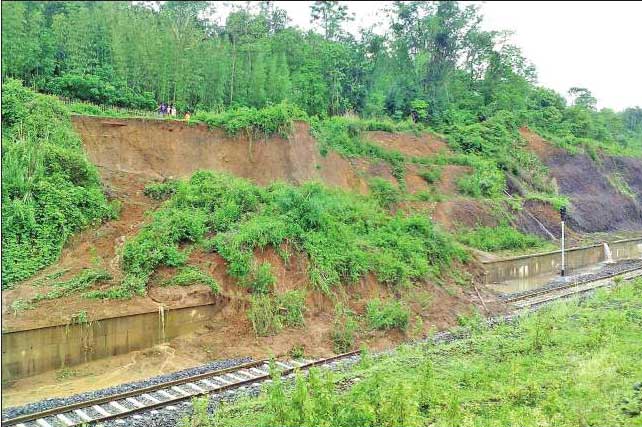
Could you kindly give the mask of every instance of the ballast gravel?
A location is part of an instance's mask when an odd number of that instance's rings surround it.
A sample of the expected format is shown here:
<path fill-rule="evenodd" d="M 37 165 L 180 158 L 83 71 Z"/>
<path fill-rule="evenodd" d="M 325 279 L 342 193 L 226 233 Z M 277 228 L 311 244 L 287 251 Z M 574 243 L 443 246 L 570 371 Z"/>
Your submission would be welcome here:
<path fill-rule="evenodd" d="M 17 407 L 8 408 L 2 411 L 2 419 L 13 418 L 53 408 L 72 404 L 143 388 L 169 381 L 184 378 L 190 376 L 231 367 L 250 362 L 252 358 L 237 358 L 214 361 L 195 367 L 134 382 L 127 383 L 99 390 L 82 393 L 63 398 L 56 398 L 44 400 Z"/>

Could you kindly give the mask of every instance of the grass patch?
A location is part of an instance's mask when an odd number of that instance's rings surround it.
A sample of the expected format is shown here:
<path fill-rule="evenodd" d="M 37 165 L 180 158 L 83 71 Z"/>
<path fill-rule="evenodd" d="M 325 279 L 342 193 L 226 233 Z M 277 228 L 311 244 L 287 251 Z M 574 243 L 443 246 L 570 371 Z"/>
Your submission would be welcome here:
<path fill-rule="evenodd" d="M 370 179 L 368 184 L 370 193 L 379 203 L 383 208 L 388 209 L 392 208 L 401 201 L 402 197 L 400 190 L 387 180 L 377 177 L 375 177 Z"/>
<path fill-rule="evenodd" d="M 570 204 L 568 197 L 560 195 L 552 195 L 541 193 L 530 193 L 526 196 L 526 200 L 534 200 L 544 202 L 550 204 L 555 210 L 559 211 L 563 207 L 568 207 Z"/>
<path fill-rule="evenodd" d="M 521 250 L 525 249 L 546 247 L 548 242 L 536 236 L 524 234 L 507 225 L 500 225 L 496 227 L 479 227 L 475 229 L 462 232 L 457 237 L 459 241 L 469 246 L 482 250 L 490 252 L 505 250 Z"/>
<path fill-rule="evenodd" d="M 34 303 L 44 300 L 49 300 L 56 299 L 89 290 L 96 283 L 107 281 L 112 279 L 112 276 L 107 272 L 103 270 L 84 269 L 80 274 L 68 280 L 54 283 L 51 285 L 52 290 L 46 293 L 37 295 L 30 300 Z"/>
<path fill-rule="evenodd" d="M 211 289 L 213 294 L 217 294 L 220 293 L 220 288 L 216 280 L 206 273 L 196 267 L 191 266 L 179 267 L 177 274 L 170 279 L 163 282 L 163 286 L 187 286 L 195 284 L 199 284 L 207 286 Z"/>
<path fill-rule="evenodd" d="M 636 196 L 634 192 L 620 173 L 615 173 L 608 175 L 608 179 L 612 186 L 621 194 L 633 200 L 636 200 Z"/>
<path fill-rule="evenodd" d="M 347 352 L 353 348 L 355 340 L 355 334 L 358 328 L 358 323 L 353 312 L 339 302 L 335 308 L 335 316 L 331 333 L 331 337 L 333 344 L 333 348 L 336 353 L 342 353 Z"/>

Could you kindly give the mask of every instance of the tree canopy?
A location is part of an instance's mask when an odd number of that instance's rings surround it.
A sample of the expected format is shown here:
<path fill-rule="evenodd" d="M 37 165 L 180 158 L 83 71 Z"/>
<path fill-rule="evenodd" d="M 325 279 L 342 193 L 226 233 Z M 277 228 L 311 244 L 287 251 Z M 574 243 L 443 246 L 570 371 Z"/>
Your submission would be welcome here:
<path fill-rule="evenodd" d="M 299 105 L 310 115 L 326 116 L 353 113 L 368 117 L 414 118 L 438 129 L 477 123 L 507 110 L 516 123 L 528 125 L 562 139 L 589 138 L 628 147 L 642 146 L 639 106 L 619 113 L 596 109 L 596 100 L 587 88 L 575 87 L 568 91 L 574 101 L 569 106 L 561 95 L 536 85 L 536 71 L 516 46 L 509 45 L 506 32 L 482 30 L 478 6 L 452 2 L 394 1 L 386 11 L 384 34 L 363 28 L 357 37 L 345 30 L 353 17 L 339 1 L 317 1 L 311 7 L 312 31 L 291 26 L 286 11 L 267 1 L 235 6 L 222 24 L 215 24 L 216 2 L 53 2 L 3 2 L 2 6 L 2 76 L 17 78 L 40 91 L 96 103 L 138 108 L 154 108 L 160 101 L 174 103 L 180 110 L 221 110 L 230 107 L 249 106 L 258 108 L 286 101 Z"/>

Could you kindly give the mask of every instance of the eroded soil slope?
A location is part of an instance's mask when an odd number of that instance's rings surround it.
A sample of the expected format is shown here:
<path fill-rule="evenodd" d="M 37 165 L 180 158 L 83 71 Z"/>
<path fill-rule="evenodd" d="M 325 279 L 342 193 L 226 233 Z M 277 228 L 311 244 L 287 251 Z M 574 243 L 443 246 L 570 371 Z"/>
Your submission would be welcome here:
<path fill-rule="evenodd" d="M 205 124 L 189 124 L 179 121 L 144 120 L 138 119 L 102 119 L 75 115 L 72 122 L 82 138 L 89 157 L 93 163 L 107 170 L 117 171 L 146 176 L 149 180 L 188 177 L 200 169 L 222 171 L 251 180 L 260 185 L 264 185 L 280 180 L 296 184 L 311 180 L 319 180 L 331 185 L 363 192 L 368 191 L 364 179 L 356 174 L 350 162 L 333 152 L 324 157 L 320 155 L 316 142 L 310 134 L 308 124 L 300 122 L 294 124 L 294 130 L 288 139 L 276 136 L 255 139 L 242 132 L 235 136 L 230 136 L 220 129 L 209 129 Z"/>
<path fill-rule="evenodd" d="M 527 142 L 529 148 L 549 167 L 551 175 L 555 180 L 561 194 L 568 196 L 571 202 L 569 223 L 576 231 L 587 232 L 621 231 L 642 229 L 642 210 L 639 205 L 642 198 L 642 160 L 633 158 L 613 157 L 604 157 L 595 161 L 585 154 L 572 154 L 547 142 L 538 135 L 526 128 L 522 128 L 520 132 Z M 620 178 L 628 183 L 625 188 L 614 183 Z M 630 190 L 632 194 L 625 194 Z"/>
<path fill-rule="evenodd" d="M 219 130 L 211 130 L 203 125 L 192 125 L 179 121 L 105 119 L 75 116 L 73 122 L 84 143 L 87 154 L 98 167 L 106 192 L 110 198 L 123 204 L 120 218 L 84 232 L 74 237 L 64 249 L 59 262 L 9 292 L 3 292 L 4 329 L 20 329 L 66 323 L 74 313 L 85 310 L 91 319 L 154 310 L 161 304 L 167 307 L 179 307 L 215 302 L 221 305 L 221 324 L 234 325 L 240 348 L 255 340 L 244 313 L 247 307 L 247 291 L 239 287 L 234 279 L 227 275 L 224 261 L 216 254 L 206 254 L 194 250 L 189 263 L 208 271 L 222 286 L 222 295 L 215 299 L 206 286 L 160 287 L 160 283 L 175 272 L 171 269 L 160 269 L 152 278 L 147 296 L 127 301 L 105 301 L 84 299 L 77 295 L 38 303 L 34 309 L 14 312 L 11 304 L 19 299 L 26 300 L 48 290 L 46 278 L 55 275 L 58 281 L 75 277 L 83 268 L 105 269 L 114 278 L 98 286 L 103 289 L 116 284 L 122 279 L 119 252 L 125 241 L 135 235 L 147 221 L 146 212 L 152 211 L 158 204 L 143 194 L 144 186 L 150 182 L 175 177 L 187 177 L 201 168 L 228 172 L 264 185 L 279 180 L 298 184 L 311 180 L 319 180 L 329 185 L 366 193 L 368 177 L 377 176 L 396 183 L 388 164 L 376 160 L 346 159 L 331 151 L 324 158 L 306 123 L 296 123 L 291 137 L 253 140 L 244 134 L 232 137 Z M 423 310 L 427 326 L 456 321 L 456 313 L 469 304 L 471 296 L 460 292 L 446 298 L 442 289 L 427 283 L 422 293 L 441 295 L 434 311 L 426 306 Z M 286 267 L 268 252 L 255 254 L 259 260 L 268 256 L 278 278 L 278 287 L 304 287 L 309 283 L 306 267 L 295 263 Z M 328 350 L 328 319 L 332 317 L 334 302 L 310 292 L 308 317 L 318 318 Z M 435 140 L 428 141 L 412 136 L 404 136 L 401 140 L 411 151 L 426 154 L 443 150 L 445 143 Z M 359 312 L 374 289 L 387 293 L 387 288 L 368 278 L 368 293 L 353 287 L 345 296 Z M 378 133 L 371 138 L 399 142 L 383 133 Z M 424 188 L 420 181 L 413 185 L 419 190 Z M 320 342 L 315 342 L 315 348 L 325 348 Z M 444 180 L 449 180 L 449 174 L 444 174 Z"/>

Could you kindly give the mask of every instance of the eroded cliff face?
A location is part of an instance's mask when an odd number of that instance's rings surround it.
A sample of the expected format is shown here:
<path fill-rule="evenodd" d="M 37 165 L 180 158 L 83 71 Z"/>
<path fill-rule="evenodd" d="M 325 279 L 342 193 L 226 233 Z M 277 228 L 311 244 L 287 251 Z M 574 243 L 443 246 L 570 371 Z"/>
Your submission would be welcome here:
<path fill-rule="evenodd" d="M 277 136 L 255 139 L 242 132 L 236 136 L 230 136 L 220 129 L 208 129 L 206 125 L 174 121 L 130 119 L 110 119 L 74 116 L 73 122 L 83 141 L 89 158 L 97 166 L 108 170 L 148 176 L 150 180 L 171 178 L 188 177 L 200 168 L 225 172 L 249 179 L 261 185 L 282 181 L 297 184 L 312 180 L 321 181 L 330 185 L 362 192 L 367 191 L 366 181 L 358 174 L 351 163 L 332 151 L 323 157 L 314 139 L 310 134 L 309 124 L 298 122 L 294 124 L 294 130 L 288 139 Z"/>
<path fill-rule="evenodd" d="M 528 143 L 528 147 L 549 167 L 551 176 L 557 183 L 560 193 L 569 197 L 571 204 L 569 211 L 569 223 L 576 231 L 587 232 L 642 230 L 642 160 L 637 158 L 617 157 L 603 157 L 596 161 L 584 154 L 572 154 L 549 143 L 536 134 L 523 127 L 521 133 Z"/>

